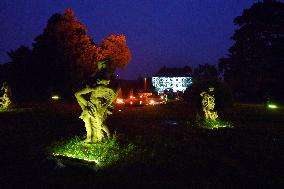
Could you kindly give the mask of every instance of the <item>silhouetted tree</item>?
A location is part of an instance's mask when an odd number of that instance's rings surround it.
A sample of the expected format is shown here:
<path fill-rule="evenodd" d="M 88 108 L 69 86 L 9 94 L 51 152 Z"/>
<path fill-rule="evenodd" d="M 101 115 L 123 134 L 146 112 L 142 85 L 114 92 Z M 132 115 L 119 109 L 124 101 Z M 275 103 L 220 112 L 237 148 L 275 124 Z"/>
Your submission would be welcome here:
<path fill-rule="evenodd" d="M 216 107 L 218 110 L 226 108 L 231 107 L 233 103 L 232 95 L 230 90 L 229 87 L 220 80 L 218 71 L 215 65 L 204 64 L 200 64 L 196 69 L 195 67 L 193 74 L 193 78 L 194 80 L 192 85 L 186 89 L 183 95 L 184 100 L 189 103 L 190 107 L 195 111 L 201 113 L 202 113 L 202 102 L 201 104 L 202 99 L 200 95 L 202 92 L 207 91 L 209 87 L 214 87 L 214 91 L 213 93 L 216 99 Z"/>
<path fill-rule="evenodd" d="M 220 59 L 219 63 L 219 67 L 223 72 L 225 81 L 228 82 L 233 89 L 235 93 L 243 95 L 251 99 L 257 97 L 262 98 L 266 93 L 275 96 L 284 96 L 284 38 L 284 4 L 274 0 L 265 0 L 254 4 L 249 9 L 245 9 L 242 15 L 235 18 L 234 22 L 238 27 L 232 38 L 235 42 L 229 50 L 228 57 Z"/>
<path fill-rule="evenodd" d="M 207 64 L 201 64 L 196 68 L 195 68 L 193 73 L 193 77 L 195 81 L 195 82 L 204 81 L 216 81 L 220 78 L 217 77 L 219 76 L 218 71 L 215 65 L 211 65 L 206 63 Z"/>
<path fill-rule="evenodd" d="M 36 71 L 34 68 L 32 50 L 25 46 L 22 46 L 17 49 L 9 52 L 8 53 L 8 54 L 11 60 L 7 65 L 5 72 L 6 72 L 6 76 L 5 80 L 7 81 L 11 88 L 11 91 L 13 95 L 12 97 L 15 102 L 18 102 L 23 100 L 27 98 L 28 97 L 32 98 L 36 98 L 36 89 L 33 83 L 37 78 L 35 78 L 35 75 Z"/>

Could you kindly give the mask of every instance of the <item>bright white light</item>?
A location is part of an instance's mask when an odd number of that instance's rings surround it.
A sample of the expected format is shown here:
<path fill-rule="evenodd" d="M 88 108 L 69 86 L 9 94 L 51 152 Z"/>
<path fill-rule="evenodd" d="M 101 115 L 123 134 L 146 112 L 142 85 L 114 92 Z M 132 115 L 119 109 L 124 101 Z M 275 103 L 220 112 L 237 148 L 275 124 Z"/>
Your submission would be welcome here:
<path fill-rule="evenodd" d="M 268 104 L 268 108 L 273 109 L 279 108 L 278 107 L 278 106 L 274 104 Z"/>
<path fill-rule="evenodd" d="M 177 92 L 179 91 L 184 92 L 192 83 L 192 77 L 152 77 L 152 81 L 153 85 L 156 89 L 156 90 L 159 94 L 165 92 L 163 91 L 168 90 L 170 89 L 174 91 L 172 92 Z"/>
<path fill-rule="evenodd" d="M 59 100 L 61 98 L 57 95 L 53 95 L 51 98 L 54 100 Z"/>
<path fill-rule="evenodd" d="M 148 104 L 154 105 L 155 103 L 155 101 L 154 100 L 150 100 L 150 103 Z"/>
<path fill-rule="evenodd" d="M 123 99 L 117 98 L 116 103 L 119 104 L 123 104 L 124 103 Z"/>

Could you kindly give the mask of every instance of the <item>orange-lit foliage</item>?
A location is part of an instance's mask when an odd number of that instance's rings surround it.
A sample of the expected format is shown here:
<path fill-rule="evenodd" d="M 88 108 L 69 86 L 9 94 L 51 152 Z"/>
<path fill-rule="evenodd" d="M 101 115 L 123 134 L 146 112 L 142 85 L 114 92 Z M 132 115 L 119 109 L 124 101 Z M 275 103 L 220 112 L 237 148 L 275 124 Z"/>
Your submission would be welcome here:
<path fill-rule="evenodd" d="M 124 35 L 109 35 L 107 38 L 103 39 L 101 45 L 95 45 L 89 34 L 88 36 L 86 26 L 79 22 L 71 9 L 66 9 L 63 15 L 55 14 L 50 18 L 46 27 L 43 33 L 35 39 L 34 50 L 39 52 L 45 56 L 39 55 L 39 57 L 46 57 L 48 52 L 51 54 L 47 56 L 52 60 L 42 60 L 47 62 L 47 64 L 67 64 L 73 73 L 77 75 L 78 79 L 97 73 L 97 62 L 108 58 L 111 62 L 111 67 L 113 72 L 117 68 L 124 68 L 129 62 L 131 58 L 131 53 L 126 43 L 126 39 Z"/>
<path fill-rule="evenodd" d="M 66 9 L 64 14 L 55 13 L 49 19 L 42 33 L 35 38 L 33 44 L 33 48 L 21 47 L 8 53 L 11 59 L 11 64 L 0 66 L 0 71 L 5 74 L 0 74 L 0 80 L 9 81 L 13 90 L 15 90 L 13 97 L 19 101 L 26 99 L 38 100 L 47 99 L 54 93 L 73 98 L 73 92 L 94 81 L 94 76 L 98 75 L 98 62 L 105 59 L 109 59 L 109 62 L 112 69 L 107 69 L 107 75 L 111 75 L 117 67 L 122 68 L 129 62 L 131 55 L 126 43 L 125 35 L 112 35 L 103 40 L 101 45 L 96 45 L 91 37 L 87 34 L 87 30 L 85 25 L 78 21 L 71 9 Z"/>
<path fill-rule="evenodd" d="M 70 69 L 73 76 L 77 75 L 76 76 L 77 79 L 83 79 L 84 76 L 89 75 L 96 72 L 97 67 L 94 63 L 96 58 L 95 57 L 95 47 L 90 36 L 87 35 L 87 31 L 86 26 L 79 22 L 71 9 L 66 9 L 63 15 L 58 14 L 54 14 L 49 20 L 47 25 L 43 33 L 35 39 L 34 48 L 35 53 L 39 56 L 36 57 L 42 58 L 40 62 L 48 64 L 48 68 L 55 69 L 52 71 L 58 70 L 58 67 L 66 69 L 66 68 Z"/>
<path fill-rule="evenodd" d="M 95 59 L 95 47 L 89 35 L 87 35 L 87 31 L 86 27 L 82 23 L 78 22 L 76 17 L 74 16 L 74 12 L 70 9 L 66 9 L 61 21 L 57 23 L 56 29 L 59 37 L 66 39 L 62 41 L 64 46 L 66 50 L 66 55 L 70 61 L 74 63 L 75 69 L 80 70 L 82 75 L 87 75 L 92 74 L 89 72 L 95 72 L 98 66 L 94 65 Z M 61 34 L 65 37 L 59 35 Z"/>
<path fill-rule="evenodd" d="M 99 54 L 100 52 L 100 59 L 109 59 L 111 62 L 111 67 L 113 71 L 116 68 L 124 68 L 129 62 L 131 58 L 131 53 L 127 45 L 126 44 L 126 39 L 124 35 L 110 35 L 102 41 L 102 45 L 101 43 Z"/>
<path fill-rule="evenodd" d="M 131 54 L 129 49 L 126 44 L 126 40 L 124 35 L 111 35 L 102 41 L 102 45 L 96 45 L 87 33 L 86 26 L 79 22 L 71 9 L 66 9 L 63 15 L 56 13 L 49 18 L 48 23 L 44 30 L 44 32 L 35 39 L 35 43 L 33 45 L 33 53 L 35 58 L 37 74 L 34 78 L 40 78 L 40 86 L 48 86 L 49 89 L 57 91 L 60 90 L 65 91 L 69 94 L 69 89 L 76 90 L 82 87 L 83 84 L 90 81 L 92 77 L 98 73 L 98 62 L 105 59 L 110 59 L 110 66 L 109 75 L 113 73 L 117 67 L 122 68 L 130 61 Z"/>

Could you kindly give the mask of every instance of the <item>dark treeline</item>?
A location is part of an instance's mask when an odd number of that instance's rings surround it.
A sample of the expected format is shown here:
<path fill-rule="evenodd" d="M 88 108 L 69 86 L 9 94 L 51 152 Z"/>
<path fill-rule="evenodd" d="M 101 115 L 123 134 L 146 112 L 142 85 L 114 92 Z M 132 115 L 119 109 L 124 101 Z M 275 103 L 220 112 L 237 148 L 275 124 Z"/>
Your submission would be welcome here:
<path fill-rule="evenodd" d="M 229 84 L 238 100 L 257 101 L 262 101 L 266 98 L 275 98 L 283 101 L 284 93 L 284 4 L 274 0 L 266 0 L 254 4 L 249 8 L 244 10 L 241 16 L 237 16 L 234 20 L 234 24 L 238 27 L 231 39 L 235 42 L 229 49 L 228 57 L 220 59 L 219 63 L 219 67 L 223 74 L 225 82 Z"/>
<path fill-rule="evenodd" d="M 284 13 L 284 4 L 274 0 L 267 0 L 253 4 L 250 8 L 244 10 L 241 16 L 237 16 L 234 20 L 237 29 L 231 38 L 235 43 L 229 48 L 229 52 L 226 58 L 220 58 L 218 65 L 218 70 L 215 65 L 203 64 L 194 69 L 193 76 L 194 80 L 193 85 L 186 90 L 184 94 L 184 100 L 188 102 L 197 109 L 201 109 L 201 100 L 200 93 L 208 89 L 208 87 L 215 87 L 214 94 L 216 101 L 216 108 L 219 109 L 230 107 L 233 101 L 260 102 L 264 103 L 269 101 L 284 102 Z"/>

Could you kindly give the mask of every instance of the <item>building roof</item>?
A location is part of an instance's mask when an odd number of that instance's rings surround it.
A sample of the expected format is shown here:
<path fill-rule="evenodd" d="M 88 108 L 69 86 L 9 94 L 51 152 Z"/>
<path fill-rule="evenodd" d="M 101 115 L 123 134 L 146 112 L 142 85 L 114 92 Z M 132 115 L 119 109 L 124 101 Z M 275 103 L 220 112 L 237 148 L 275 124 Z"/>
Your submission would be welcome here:
<path fill-rule="evenodd" d="M 165 67 L 163 67 L 153 76 L 156 77 L 190 77 L 192 73 L 192 69 L 188 66 L 186 66 L 182 68 L 168 68 L 164 66 Z"/>

